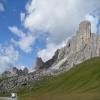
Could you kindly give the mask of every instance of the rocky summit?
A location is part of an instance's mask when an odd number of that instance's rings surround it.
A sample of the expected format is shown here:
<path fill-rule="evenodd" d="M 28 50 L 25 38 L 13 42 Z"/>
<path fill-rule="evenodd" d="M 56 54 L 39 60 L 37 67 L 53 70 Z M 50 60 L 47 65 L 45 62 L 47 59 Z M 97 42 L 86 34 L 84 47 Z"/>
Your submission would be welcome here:
<path fill-rule="evenodd" d="M 62 48 L 57 50 L 55 53 L 55 55 L 49 60 L 45 62 L 41 59 L 43 58 L 37 58 L 36 67 L 36 71 L 31 73 L 28 73 L 27 69 L 24 69 L 24 73 L 26 74 L 20 74 L 22 73 L 21 69 L 20 71 L 15 68 L 13 70 L 14 73 L 19 75 L 6 79 L 2 80 L 0 83 L 0 92 L 15 91 L 20 87 L 29 86 L 31 89 L 31 84 L 37 80 L 40 80 L 44 77 L 42 76 L 47 76 L 56 75 L 69 70 L 76 65 L 85 61 L 91 58 L 95 57 L 100 56 L 100 36 L 95 33 L 92 33 L 91 30 L 91 23 L 88 21 L 82 21 L 79 25 L 79 27 L 75 35 L 73 35 L 71 39 L 68 42 L 65 47 Z M 9 72 L 6 72 L 6 74 L 9 74 Z"/>
<path fill-rule="evenodd" d="M 10 70 L 6 71 L 5 71 L 0 75 L 0 79 L 9 77 L 18 76 L 27 75 L 29 72 L 28 68 L 24 68 L 23 70 L 21 69 L 19 69 L 15 67 L 11 68 Z"/>

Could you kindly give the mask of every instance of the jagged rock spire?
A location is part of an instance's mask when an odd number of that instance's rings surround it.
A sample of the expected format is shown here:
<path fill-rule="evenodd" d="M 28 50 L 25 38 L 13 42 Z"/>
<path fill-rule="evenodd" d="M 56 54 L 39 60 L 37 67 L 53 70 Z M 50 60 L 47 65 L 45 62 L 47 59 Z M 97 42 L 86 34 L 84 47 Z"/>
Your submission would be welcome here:
<path fill-rule="evenodd" d="M 82 38 L 82 43 L 83 41 L 86 45 L 91 37 L 91 23 L 90 22 L 85 20 L 86 21 L 82 21 L 79 25 L 78 33 L 77 33 L 79 36 L 81 40 Z"/>
<path fill-rule="evenodd" d="M 43 65 L 44 63 L 42 59 L 43 58 L 37 57 L 36 64 L 35 68 L 38 69 L 40 69 Z"/>

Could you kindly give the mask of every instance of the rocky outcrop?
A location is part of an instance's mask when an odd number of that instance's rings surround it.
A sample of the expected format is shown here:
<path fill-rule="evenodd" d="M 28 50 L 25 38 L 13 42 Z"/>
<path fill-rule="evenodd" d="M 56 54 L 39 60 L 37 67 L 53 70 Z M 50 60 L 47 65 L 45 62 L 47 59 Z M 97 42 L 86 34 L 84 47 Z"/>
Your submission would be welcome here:
<path fill-rule="evenodd" d="M 26 75 L 30 72 L 29 71 L 28 68 L 24 68 L 23 70 L 23 74 Z"/>
<path fill-rule="evenodd" d="M 29 72 L 28 68 L 24 68 L 23 70 L 21 69 L 19 69 L 15 67 L 14 66 L 11 70 L 3 72 L 0 76 L 2 77 L 0 77 L 1 79 L 4 78 L 10 77 L 17 76 L 27 75 Z"/>
<path fill-rule="evenodd" d="M 36 70 L 39 69 L 41 69 L 43 67 L 44 63 L 41 57 L 40 59 L 38 56 L 36 63 L 36 67 L 35 65 Z"/>
<path fill-rule="evenodd" d="M 58 57 L 59 50 L 58 49 L 55 53 L 55 55 L 49 60 L 45 62 L 43 62 L 42 58 L 38 58 L 37 60 L 36 67 L 37 70 L 43 69 L 47 69 L 51 66 L 52 66 L 53 63 L 55 63 Z"/>
<path fill-rule="evenodd" d="M 9 77 L 13 76 L 12 75 L 10 71 L 6 71 L 2 73 L 1 75 L 1 79 L 4 78 Z"/>
<path fill-rule="evenodd" d="M 12 73 L 15 77 L 16 76 L 19 74 L 19 70 L 15 67 L 13 67 L 12 69 Z"/>

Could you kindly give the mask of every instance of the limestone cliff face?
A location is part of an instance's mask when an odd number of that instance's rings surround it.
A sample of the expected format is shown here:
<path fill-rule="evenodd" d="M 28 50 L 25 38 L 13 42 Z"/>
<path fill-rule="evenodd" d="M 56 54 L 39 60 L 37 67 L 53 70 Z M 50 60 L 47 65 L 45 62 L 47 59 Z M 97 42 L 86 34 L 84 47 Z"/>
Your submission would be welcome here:
<path fill-rule="evenodd" d="M 75 65 L 80 63 L 84 61 L 93 57 L 99 56 L 100 54 L 100 36 L 96 36 L 98 35 L 94 33 L 91 33 L 91 23 L 88 21 L 84 21 L 80 23 L 79 26 L 78 31 L 77 29 L 76 35 L 71 38 L 68 42 L 65 47 L 58 50 L 57 49 L 57 53 L 55 53 L 55 54 L 52 59 L 51 59 L 44 64 L 43 68 L 56 69 L 56 70 L 63 69 L 69 70 L 71 68 Z M 47 68 L 45 65 L 45 64 L 48 66 Z M 53 59 L 55 60 L 52 60 Z"/>
<path fill-rule="evenodd" d="M 83 42 L 87 44 L 91 37 L 91 23 L 87 21 L 84 21 L 80 23 L 78 33 L 77 31 L 77 36 L 78 34 L 79 38 L 83 40 Z"/>
<path fill-rule="evenodd" d="M 78 51 L 83 48 L 83 46 L 88 44 L 91 38 L 91 23 L 87 21 L 84 21 L 79 24 L 79 28 L 76 34 L 77 40 L 77 44 L 76 42 L 77 46 L 77 51 Z"/>

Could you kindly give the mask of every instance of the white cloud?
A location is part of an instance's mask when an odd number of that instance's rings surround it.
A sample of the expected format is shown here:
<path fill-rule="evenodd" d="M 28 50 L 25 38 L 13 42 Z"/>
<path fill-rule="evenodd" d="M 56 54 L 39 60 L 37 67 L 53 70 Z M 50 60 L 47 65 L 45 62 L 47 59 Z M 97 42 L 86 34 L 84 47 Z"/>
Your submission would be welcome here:
<path fill-rule="evenodd" d="M 48 32 L 49 34 L 49 38 L 50 42 L 48 43 L 47 44 L 46 48 L 40 51 L 39 51 L 38 55 L 42 57 L 43 57 L 44 61 L 45 60 L 51 57 L 51 55 L 52 54 L 53 55 L 56 48 L 57 50 L 58 46 L 59 45 L 60 45 L 63 40 L 67 40 L 65 39 L 70 36 L 74 33 L 78 26 L 78 25 L 80 22 L 84 17 L 95 9 L 100 7 L 100 0 L 64 0 L 29 0 L 25 8 L 26 10 L 25 12 L 21 12 L 20 16 L 21 18 L 22 26 L 26 29 L 28 30 L 28 38 L 25 32 L 25 36 L 24 38 L 20 38 L 18 42 L 17 40 L 17 43 L 23 51 L 30 52 L 32 48 L 31 48 L 34 43 L 36 38 L 39 37 L 40 33 L 39 35 L 36 31 L 40 31 L 42 35 L 44 32 Z M 95 31 L 95 28 L 93 28 L 93 31 Z M 50 52 L 52 53 L 50 54 L 49 54 Z M 89 19 L 91 19 L 90 17 Z M 18 33 L 20 33 L 19 31 Z M 93 22 L 94 24 L 94 21 Z M 30 37 L 31 36 L 33 37 Z"/>
<path fill-rule="evenodd" d="M 26 10 L 24 20 L 24 26 L 30 30 L 30 31 L 34 31 L 34 29 L 39 30 L 43 30 L 50 32 L 51 37 L 52 35 L 52 40 L 57 42 L 61 42 L 64 39 L 69 35 L 73 33 L 74 32 L 76 27 L 80 21 L 81 20 L 89 13 L 93 10 L 96 8 L 94 7 L 99 7 L 100 5 L 100 1 L 98 0 L 80 0 L 30 0 L 32 1 L 28 3 L 26 7 Z"/>
<path fill-rule="evenodd" d="M 24 70 L 24 68 L 28 68 L 27 67 L 23 65 L 19 65 L 19 68 L 18 69 Z"/>
<path fill-rule="evenodd" d="M 32 35 L 34 34 L 25 33 L 23 32 L 15 26 L 11 27 L 8 27 L 10 31 L 19 37 L 18 40 L 12 39 L 12 41 L 15 45 L 20 47 L 21 49 L 22 50 L 27 53 L 31 52 L 33 43 L 34 43 L 35 39 L 36 38 Z"/>
<path fill-rule="evenodd" d="M 23 22 L 25 17 L 25 13 L 21 13 L 20 16 L 21 22 Z"/>
<path fill-rule="evenodd" d="M 21 38 L 25 37 L 25 34 L 15 26 L 11 27 L 8 27 L 9 30 L 16 35 Z"/>
<path fill-rule="evenodd" d="M 47 47 L 44 49 L 39 51 L 38 53 L 38 57 L 40 57 L 44 60 L 42 61 L 46 61 L 50 59 L 54 54 L 56 50 L 61 48 L 65 46 L 70 38 L 71 37 L 68 38 L 64 41 L 58 45 L 53 43 L 48 40 L 47 41 Z"/>
<path fill-rule="evenodd" d="M 17 50 L 16 51 L 12 45 L 6 45 L 4 46 L 0 45 L 0 73 L 10 68 L 11 67 L 17 66 L 16 65 L 16 64 L 19 59 L 19 52 Z"/>
<path fill-rule="evenodd" d="M 55 45 L 51 43 L 47 45 L 46 49 L 40 50 L 38 53 L 38 57 L 40 57 L 44 60 L 42 61 L 47 61 L 48 60 L 53 56 L 55 51 L 56 51 L 57 48 L 56 45 Z"/>
<path fill-rule="evenodd" d="M 3 12 L 5 9 L 3 4 L 1 2 L 0 4 L 0 12 Z"/>
<path fill-rule="evenodd" d="M 30 35 L 28 35 L 24 37 L 19 40 L 20 41 L 13 40 L 13 44 L 14 43 L 21 48 L 24 52 L 28 53 L 32 51 L 32 46 L 35 40 L 34 36 Z"/>

